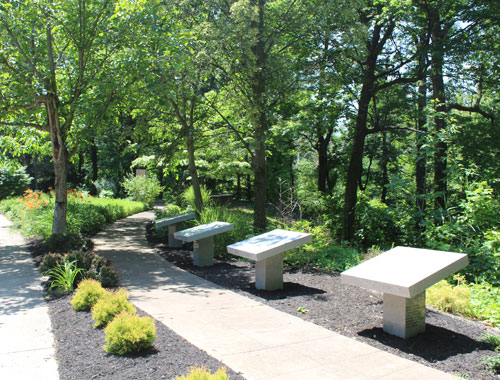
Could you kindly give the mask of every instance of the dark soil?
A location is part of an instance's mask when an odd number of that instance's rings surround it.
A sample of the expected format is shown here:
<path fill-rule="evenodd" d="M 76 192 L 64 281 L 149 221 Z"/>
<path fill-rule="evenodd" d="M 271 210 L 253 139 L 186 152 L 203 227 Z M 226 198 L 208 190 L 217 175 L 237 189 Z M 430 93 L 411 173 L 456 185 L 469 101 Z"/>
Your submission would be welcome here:
<path fill-rule="evenodd" d="M 192 273 L 226 288 L 259 301 L 272 307 L 388 352 L 452 374 L 463 376 L 470 380 L 499 380 L 500 376 L 493 373 L 484 362 L 484 358 L 496 355 L 493 347 L 483 341 L 482 336 L 487 333 L 499 334 L 500 330 L 489 327 L 480 322 L 467 319 L 428 308 L 426 319 L 426 332 L 406 340 L 385 333 L 382 328 L 383 316 L 383 303 L 381 294 L 341 284 L 339 272 L 326 272 L 315 269 L 296 271 L 284 271 L 284 290 L 270 292 L 255 289 L 254 264 L 249 262 L 228 262 L 218 261 L 211 267 L 197 267 L 193 265 L 190 251 L 170 249 L 164 245 L 156 244 L 157 251 L 163 258 Z"/>
<path fill-rule="evenodd" d="M 97 379 L 114 380 L 145 380 L 174 379 L 189 372 L 190 367 L 203 365 L 213 372 L 224 365 L 207 354 L 194 346 L 159 322 L 155 322 L 157 338 L 152 349 L 139 355 L 121 356 L 106 353 L 103 349 L 105 342 L 104 330 L 92 328 L 94 323 L 89 312 L 77 312 L 70 306 L 70 295 L 48 301 L 49 311 L 56 342 L 56 354 L 61 380 L 93 380 Z M 226 368 L 231 380 L 244 380 L 243 377 Z M 144 312 L 138 309 L 138 315 L 145 316 Z"/>

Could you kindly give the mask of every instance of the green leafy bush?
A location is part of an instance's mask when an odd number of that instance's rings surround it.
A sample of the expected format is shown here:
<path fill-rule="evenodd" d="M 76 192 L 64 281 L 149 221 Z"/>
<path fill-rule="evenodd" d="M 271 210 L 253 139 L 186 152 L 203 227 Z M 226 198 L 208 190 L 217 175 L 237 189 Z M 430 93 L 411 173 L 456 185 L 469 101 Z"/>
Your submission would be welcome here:
<path fill-rule="evenodd" d="M 155 217 L 158 219 L 165 218 L 183 213 L 183 209 L 179 206 L 175 204 L 170 203 L 166 203 L 163 208 L 156 208 L 154 209 Z"/>
<path fill-rule="evenodd" d="M 61 264 L 65 258 L 70 261 L 75 261 L 77 266 L 81 270 L 75 279 L 75 285 L 77 285 L 83 278 L 94 279 L 100 282 L 102 286 L 107 288 L 116 287 L 118 284 L 118 276 L 115 271 L 111 268 L 111 262 L 101 257 L 93 252 L 83 251 L 75 251 L 67 254 L 57 253 L 46 254 L 41 265 L 41 271 L 44 272 L 51 270 Z"/>
<path fill-rule="evenodd" d="M 82 269 L 77 267 L 76 261 L 71 261 L 64 257 L 64 260 L 53 268 L 46 271 L 43 274 L 49 277 L 50 285 L 49 289 L 51 290 L 54 288 L 64 291 L 73 292 L 77 276 L 82 272 Z"/>
<path fill-rule="evenodd" d="M 150 206 L 152 206 L 154 202 L 158 197 L 163 190 L 163 188 L 157 178 L 153 177 L 143 176 L 134 176 L 129 174 L 126 178 L 122 184 L 127 194 L 130 199 L 148 204 Z"/>
<path fill-rule="evenodd" d="M 331 270 L 343 271 L 358 264 L 364 259 L 364 255 L 354 248 L 348 247 L 344 247 L 334 244 L 327 225 L 315 225 L 307 221 L 298 221 L 290 228 L 295 231 L 310 233 L 312 236 L 312 242 L 296 249 L 290 250 L 285 253 L 285 265 L 290 268 L 315 267 Z"/>
<path fill-rule="evenodd" d="M 136 353 L 151 347 L 156 338 L 156 332 L 154 320 L 148 317 L 141 317 L 125 312 L 123 312 L 118 315 L 109 323 L 105 329 L 105 338 L 107 343 L 104 347 L 105 352 L 121 355 L 132 353 Z"/>
<path fill-rule="evenodd" d="M 133 314 L 136 312 L 135 307 L 127 299 L 128 295 L 126 289 L 120 289 L 119 291 L 107 294 L 98 300 L 92 309 L 92 319 L 96 321 L 94 327 L 104 327 L 117 315 L 124 311 Z"/>
<path fill-rule="evenodd" d="M 192 368 L 188 374 L 180 377 L 176 377 L 176 380 L 229 380 L 225 368 L 220 368 L 216 373 L 212 374 L 204 367 L 199 367 L 197 368 Z"/>
<path fill-rule="evenodd" d="M 433 286 L 427 289 L 426 296 L 426 300 L 427 304 L 432 306 L 439 310 L 468 317 L 474 316 L 470 299 L 470 288 L 464 284 L 453 286 L 444 279 Z"/>
<path fill-rule="evenodd" d="M 31 178 L 26 172 L 26 167 L 16 165 L 15 163 L 7 161 L 7 162 L 0 163 L 0 199 L 8 198 L 8 197 L 20 195 L 26 190 L 31 182 Z"/>
<path fill-rule="evenodd" d="M 182 202 L 188 209 L 192 210 L 196 210 L 194 192 L 192 185 L 183 192 L 182 197 Z M 205 186 L 201 185 L 200 188 L 203 203 L 203 207 L 210 207 L 212 203 L 210 197 L 211 193 Z"/>
<path fill-rule="evenodd" d="M 209 223 L 215 221 L 219 221 L 232 223 L 234 227 L 233 230 L 220 234 L 214 235 L 214 253 L 215 257 L 222 259 L 229 257 L 226 247 L 231 244 L 248 238 L 254 236 L 253 222 L 252 215 L 241 210 L 236 209 L 228 210 L 227 208 L 214 206 L 210 207 L 204 207 L 204 208 L 200 215 L 199 222 L 201 224 Z"/>
<path fill-rule="evenodd" d="M 372 246 L 377 246 L 381 247 L 390 246 L 396 244 L 400 241 L 401 233 L 396 225 L 394 221 L 395 215 L 395 211 L 377 199 L 370 199 L 366 196 L 361 194 L 356 210 L 356 218 L 355 237 L 358 243 L 365 249 Z"/>
<path fill-rule="evenodd" d="M 73 296 L 71 302 L 71 304 L 76 311 L 90 311 L 97 301 L 101 298 L 107 294 L 107 292 L 101 285 L 98 281 L 91 279 L 84 279 L 78 286 L 77 290 Z"/>

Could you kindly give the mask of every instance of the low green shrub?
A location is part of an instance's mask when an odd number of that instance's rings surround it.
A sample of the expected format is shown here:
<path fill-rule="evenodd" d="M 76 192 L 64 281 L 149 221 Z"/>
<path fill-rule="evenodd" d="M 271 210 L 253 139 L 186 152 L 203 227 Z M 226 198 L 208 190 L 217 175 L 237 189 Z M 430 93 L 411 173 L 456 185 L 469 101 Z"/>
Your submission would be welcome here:
<path fill-rule="evenodd" d="M 220 368 L 216 373 L 212 374 L 204 367 L 198 367 L 196 368 L 192 368 L 188 374 L 184 376 L 178 377 L 176 376 L 175 380 L 229 380 L 225 368 Z"/>
<path fill-rule="evenodd" d="M 66 256 L 62 262 L 58 263 L 54 268 L 50 269 L 43 273 L 45 275 L 49 277 L 50 286 L 49 290 L 55 289 L 64 291 L 73 292 L 77 277 L 82 271 L 82 269 L 77 267 L 76 261 L 70 261 Z"/>
<path fill-rule="evenodd" d="M 468 317 L 474 316 L 470 299 L 470 288 L 464 284 L 453 286 L 444 279 L 433 286 L 427 289 L 426 296 L 426 300 L 427 304 L 434 307 L 439 310 Z"/>
<path fill-rule="evenodd" d="M 118 291 L 113 293 L 107 294 L 99 299 L 93 307 L 92 310 L 92 319 L 96 321 L 94 327 L 98 328 L 103 327 L 113 320 L 114 317 L 124 311 L 133 314 L 136 312 L 135 307 L 127 299 L 128 295 L 126 289 L 121 289 Z"/>
<path fill-rule="evenodd" d="M 105 352 L 121 355 L 133 353 L 137 353 L 143 350 L 150 348 L 156 339 L 156 332 L 154 320 L 148 317 L 140 317 L 126 312 L 122 312 L 109 323 L 105 329 L 105 334 L 106 344 L 104 347 Z"/>
<path fill-rule="evenodd" d="M 75 251 L 67 254 L 57 253 L 52 253 L 45 255 L 41 265 L 41 271 L 46 272 L 56 267 L 62 263 L 66 257 L 70 261 L 75 261 L 77 267 L 81 269 L 81 270 L 75 279 L 75 286 L 81 281 L 86 278 L 90 279 L 94 279 L 100 282 L 103 287 L 110 288 L 118 286 L 118 275 L 111 267 L 111 262 L 90 251 Z"/>
<path fill-rule="evenodd" d="M 497 374 L 500 374 L 500 355 L 496 355 L 485 358 L 484 358 L 483 362 Z"/>
<path fill-rule="evenodd" d="M 76 311 L 90 311 L 97 301 L 101 298 L 107 294 L 107 292 L 101 285 L 98 281 L 91 279 L 85 279 L 79 284 L 77 289 L 70 302 L 73 307 Z"/>
<path fill-rule="evenodd" d="M 192 185 L 183 192 L 182 197 L 182 202 L 188 209 L 192 210 L 196 210 L 194 192 Z M 211 194 L 209 190 L 205 186 L 201 185 L 200 188 L 202 198 L 203 208 L 210 207 L 212 204 L 210 196 Z"/>
<path fill-rule="evenodd" d="M 329 270 L 343 271 L 358 264 L 364 259 L 365 255 L 354 248 L 348 247 L 344 247 L 334 244 L 327 225 L 315 225 L 307 221 L 299 221 L 289 228 L 294 231 L 310 233 L 312 236 L 312 242 L 304 245 L 296 249 L 285 252 L 285 266 L 289 268 L 316 267 Z"/>
<path fill-rule="evenodd" d="M 166 203 L 163 208 L 156 208 L 154 209 L 155 217 L 158 219 L 166 218 L 172 216 L 180 214 L 184 212 L 182 208 L 179 206 L 175 204 L 170 203 Z"/>
<path fill-rule="evenodd" d="M 246 239 L 255 235 L 253 225 L 252 215 L 237 209 L 233 209 L 229 210 L 224 207 L 205 207 L 200 215 L 199 222 L 201 224 L 209 223 L 215 221 L 219 221 L 232 223 L 234 227 L 233 230 L 220 234 L 214 235 L 214 256 L 220 259 L 227 259 L 229 256 L 226 247 L 231 244 Z"/>
<path fill-rule="evenodd" d="M 163 188 L 160 183 L 156 177 L 142 176 L 136 176 L 129 174 L 126 178 L 122 184 L 129 198 L 135 201 L 142 202 L 152 206 L 154 202 L 158 197 L 163 190 Z"/>
<path fill-rule="evenodd" d="M 482 337 L 484 341 L 494 346 L 496 351 L 500 351 L 500 335 L 486 334 Z"/>

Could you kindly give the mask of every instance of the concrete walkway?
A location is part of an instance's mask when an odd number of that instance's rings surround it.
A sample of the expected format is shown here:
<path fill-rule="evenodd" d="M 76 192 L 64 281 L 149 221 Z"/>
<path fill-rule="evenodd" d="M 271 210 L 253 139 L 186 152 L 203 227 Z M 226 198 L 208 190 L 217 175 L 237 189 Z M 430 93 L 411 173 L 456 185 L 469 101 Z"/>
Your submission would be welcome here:
<path fill-rule="evenodd" d="M 94 239 L 96 252 L 112 260 L 114 268 L 119 272 L 121 282 L 129 291 L 130 301 L 198 347 L 241 374 L 248 380 L 324 380 L 333 379 L 344 380 L 393 379 L 416 380 L 426 379 L 439 380 L 452 380 L 456 377 L 396 356 L 343 336 L 229 291 L 180 269 L 172 265 L 154 253 L 145 240 L 144 224 L 153 217 L 153 212 L 144 212 L 117 222 Z"/>
<path fill-rule="evenodd" d="M 0 214 L 0 379 L 32 379 L 55 380 L 59 378 L 55 356 L 54 340 L 52 336 L 48 308 L 44 299 L 44 293 L 39 280 L 39 271 L 35 267 L 29 253 L 26 249 L 24 240 L 18 233 L 8 229 L 10 224 L 4 216 Z"/>

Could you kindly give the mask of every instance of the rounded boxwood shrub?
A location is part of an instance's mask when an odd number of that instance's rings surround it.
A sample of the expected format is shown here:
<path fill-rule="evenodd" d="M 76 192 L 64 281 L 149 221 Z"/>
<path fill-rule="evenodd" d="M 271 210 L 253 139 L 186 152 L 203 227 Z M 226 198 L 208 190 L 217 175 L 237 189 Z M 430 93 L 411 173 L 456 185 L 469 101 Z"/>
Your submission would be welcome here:
<path fill-rule="evenodd" d="M 96 321 L 94 327 L 98 328 L 103 327 L 113 320 L 114 317 L 124 311 L 130 313 L 134 314 L 136 310 L 132 303 L 127 300 L 128 295 L 126 289 L 120 289 L 119 291 L 105 295 L 98 300 L 91 310 L 92 312 L 92 319 Z"/>
<path fill-rule="evenodd" d="M 123 312 L 118 315 L 109 323 L 105 329 L 105 338 L 107 343 L 104 347 L 105 352 L 121 355 L 132 353 L 136 353 L 151 347 L 156 338 L 156 332 L 154 320 L 148 317 L 140 317 L 127 312 Z"/>
<path fill-rule="evenodd" d="M 188 374 L 184 376 L 174 378 L 177 380 L 229 380 L 225 368 L 220 368 L 216 373 L 212 374 L 204 367 L 196 367 L 192 368 Z"/>
<path fill-rule="evenodd" d="M 99 282 L 93 279 L 84 279 L 78 286 L 78 288 L 71 300 L 71 304 L 76 311 L 90 311 L 91 309 L 99 299 L 107 295 L 108 292 L 103 288 Z"/>

